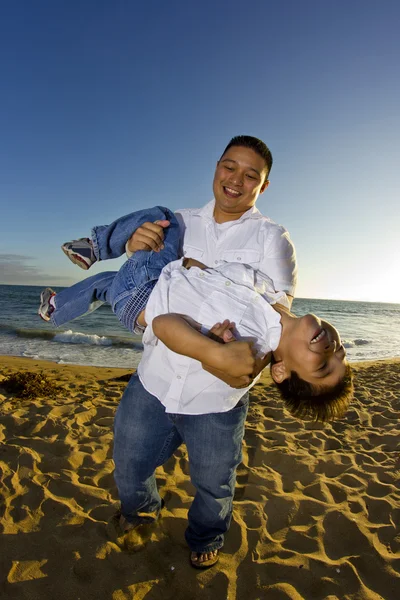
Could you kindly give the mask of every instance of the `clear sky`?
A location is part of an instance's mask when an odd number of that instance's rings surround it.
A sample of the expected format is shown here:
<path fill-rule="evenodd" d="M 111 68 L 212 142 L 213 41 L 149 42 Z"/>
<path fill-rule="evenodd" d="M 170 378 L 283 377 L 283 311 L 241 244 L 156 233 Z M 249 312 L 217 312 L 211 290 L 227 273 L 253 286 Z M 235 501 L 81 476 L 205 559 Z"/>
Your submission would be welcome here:
<path fill-rule="evenodd" d="M 212 198 L 212 181 L 215 164 L 229 139 L 236 134 L 253 134 L 268 143 L 274 157 L 270 188 L 258 199 L 258 208 L 288 229 L 297 249 L 299 265 L 298 297 L 400 302 L 400 179 L 400 4 L 394 0 L 288 0 L 206 1 L 50 0 L 2 2 L 0 9 L 0 194 L 1 204 L 0 283 L 68 285 L 88 275 L 69 262 L 59 248 L 62 242 L 89 234 L 93 224 L 103 224 L 135 209 L 161 204 L 174 208 L 202 206 Z M 94 266 L 93 271 L 118 269 L 121 260 Z"/>

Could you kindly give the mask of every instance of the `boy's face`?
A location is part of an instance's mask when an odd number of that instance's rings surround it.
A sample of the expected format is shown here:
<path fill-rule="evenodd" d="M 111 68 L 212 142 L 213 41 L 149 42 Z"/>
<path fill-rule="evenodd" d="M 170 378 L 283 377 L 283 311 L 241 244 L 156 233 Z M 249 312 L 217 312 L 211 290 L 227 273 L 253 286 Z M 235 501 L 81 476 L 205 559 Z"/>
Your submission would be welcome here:
<path fill-rule="evenodd" d="M 269 183 L 267 179 L 268 171 L 264 159 L 252 149 L 240 146 L 233 146 L 222 156 L 217 165 L 214 177 L 213 186 L 215 201 L 215 209 L 214 214 L 215 220 L 219 223 L 237 219 L 254 205 L 260 193 L 264 191 Z"/>
<path fill-rule="evenodd" d="M 318 318 L 314 315 L 309 314 L 297 319 L 284 346 L 281 358 L 288 376 L 295 370 L 300 378 L 316 386 L 333 387 L 344 377 L 346 369 L 346 353 L 342 345 L 339 333 L 331 324 Z"/>

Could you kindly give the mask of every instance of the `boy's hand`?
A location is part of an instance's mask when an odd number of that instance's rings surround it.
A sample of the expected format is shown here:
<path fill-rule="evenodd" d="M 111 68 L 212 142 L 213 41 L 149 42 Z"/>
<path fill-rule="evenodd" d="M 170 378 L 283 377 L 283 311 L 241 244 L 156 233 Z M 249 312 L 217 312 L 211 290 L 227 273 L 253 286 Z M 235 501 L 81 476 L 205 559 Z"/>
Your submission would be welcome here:
<path fill-rule="evenodd" d="M 164 241 L 164 228 L 168 227 L 170 223 L 168 220 L 160 220 L 153 222 L 146 222 L 136 229 L 127 242 L 127 248 L 132 254 L 139 250 L 151 251 L 152 250 L 158 252 L 164 248 L 163 239 Z"/>

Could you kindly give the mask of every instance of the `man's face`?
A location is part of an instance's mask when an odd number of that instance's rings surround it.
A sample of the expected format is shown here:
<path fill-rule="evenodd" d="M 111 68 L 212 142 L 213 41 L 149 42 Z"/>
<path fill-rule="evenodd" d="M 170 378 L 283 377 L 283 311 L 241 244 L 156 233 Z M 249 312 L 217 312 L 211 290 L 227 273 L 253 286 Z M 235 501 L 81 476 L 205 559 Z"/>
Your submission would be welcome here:
<path fill-rule="evenodd" d="M 237 219 L 255 204 L 258 197 L 268 186 L 269 182 L 267 178 L 268 173 L 267 166 L 263 158 L 252 149 L 240 146 L 233 146 L 223 155 L 217 164 L 213 184 L 215 203 L 214 218 L 219 223 Z"/>
<path fill-rule="evenodd" d="M 309 314 L 297 319 L 285 346 L 284 352 L 282 357 L 287 371 L 295 371 L 300 378 L 316 386 L 324 386 L 333 387 L 344 377 L 346 369 L 345 351 L 341 342 L 339 332 L 329 323 L 320 319 L 314 315 Z"/>

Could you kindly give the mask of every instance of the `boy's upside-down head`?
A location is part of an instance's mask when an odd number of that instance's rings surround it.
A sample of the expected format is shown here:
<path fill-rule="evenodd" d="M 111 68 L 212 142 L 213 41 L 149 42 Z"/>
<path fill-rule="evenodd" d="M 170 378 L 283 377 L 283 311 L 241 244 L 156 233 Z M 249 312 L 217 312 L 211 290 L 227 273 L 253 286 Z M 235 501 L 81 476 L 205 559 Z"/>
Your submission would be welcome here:
<path fill-rule="evenodd" d="M 271 376 L 277 385 L 286 406 L 291 413 L 297 417 L 322 421 L 327 421 L 343 416 L 347 409 L 353 394 L 352 370 L 346 360 L 346 353 L 341 341 L 339 333 L 331 324 L 311 314 L 300 317 L 296 317 L 281 306 L 275 305 L 275 309 L 281 313 L 282 334 L 278 347 L 273 353 L 271 364 Z"/>

